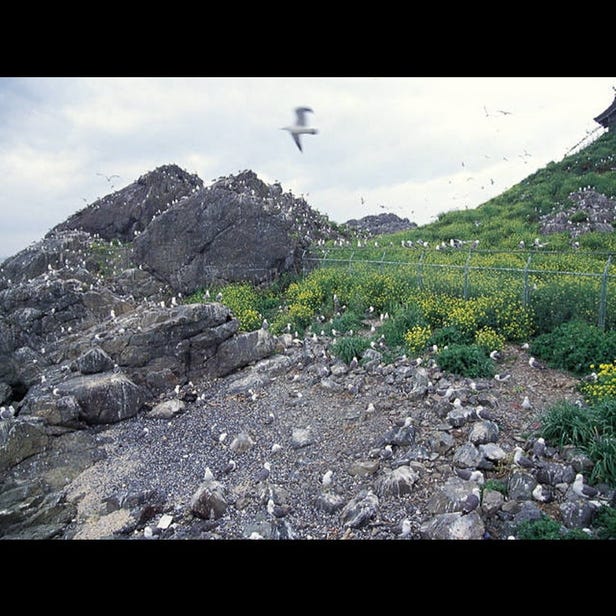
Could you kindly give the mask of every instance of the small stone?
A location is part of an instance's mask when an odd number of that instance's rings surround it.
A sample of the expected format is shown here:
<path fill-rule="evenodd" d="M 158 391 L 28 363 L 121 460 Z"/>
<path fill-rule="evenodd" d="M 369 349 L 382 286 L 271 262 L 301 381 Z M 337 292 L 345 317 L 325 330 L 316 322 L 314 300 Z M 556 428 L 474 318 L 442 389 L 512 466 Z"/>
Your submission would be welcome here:
<path fill-rule="evenodd" d="M 164 514 L 160 519 L 157 525 L 157 528 L 164 530 L 168 529 L 171 524 L 173 521 L 173 516 L 172 516 L 168 514 Z"/>

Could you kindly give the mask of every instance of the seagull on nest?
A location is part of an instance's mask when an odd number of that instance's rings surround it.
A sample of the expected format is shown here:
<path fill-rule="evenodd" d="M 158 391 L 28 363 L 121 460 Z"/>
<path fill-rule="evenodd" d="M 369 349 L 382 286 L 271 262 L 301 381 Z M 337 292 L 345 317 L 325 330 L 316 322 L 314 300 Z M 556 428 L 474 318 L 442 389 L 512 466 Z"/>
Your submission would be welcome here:
<path fill-rule="evenodd" d="M 582 473 L 577 473 L 575 479 L 572 485 L 572 488 L 575 493 L 580 496 L 587 499 L 591 499 L 597 497 L 599 494 L 599 490 L 595 488 L 584 483 L 584 479 Z"/>
<path fill-rule="evenodd" d="M 308 107 L 298 107 L 295 109 L 296 117 L 296 122 L 294 125 L 283 127 L 282 130 L 288 130 L 300 151 L 303 151 L 300 139 L 301 134 L 316 134 L 318 133 L 317 129 L 307 127 L 306 116 L 307 112 L 313 113 L 312 109 Z"/>

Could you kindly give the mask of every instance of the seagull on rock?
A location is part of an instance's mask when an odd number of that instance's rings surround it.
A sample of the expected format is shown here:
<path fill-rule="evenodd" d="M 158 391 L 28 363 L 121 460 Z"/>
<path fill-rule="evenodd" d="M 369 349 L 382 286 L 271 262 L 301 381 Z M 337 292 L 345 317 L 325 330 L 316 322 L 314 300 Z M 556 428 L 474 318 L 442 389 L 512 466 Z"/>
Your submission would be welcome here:
<path fill-rule="evenodd" d="M 303 152 L 300 138 L 301 134 L 316 134 L 318 133 L 317 129 L 307 127 L 306 113 L 314 113 L 312 109 L 308 107 L 298 107 L 295 109 L 296 117 L 296 122 L 294 125 L 283 127 L 282 130 L 287 130 L 291 135 L 299 150 Z"/>
<path fill-rule="evenodd" d="M 553 491 L 551 486 L 538 483 L 536 487 L 532 490 L 532 495 L 535 500 L 546 503 L 553 501 L 554 497 Z"/>
<path fill-rule="evenodd" d="M 483 485 L 485 481 L 484 476 L 482 472 L 478 470 L 473 470 L 455 467 L 455 471 L 457 476 L 464 480 L 469 481 L 473 481 L 479 484 L 479 485 Z"/>
<path fill-rule="evenodd" d="M 597 489 L 584 483 L 584 479 L 582 474 L 578 472 L 572 485 L 573 492 L 585 499 L 592 499 L 598 497 L 600 493 Z"/>
<path fill-rule="evenodd" d="M 524 455 L 522 448 L 518 446 L 519 447 L 515 447 L 513 461 L 515 465 L 524 468 L 534 468 L 534 463 L 529 458 Z"/>

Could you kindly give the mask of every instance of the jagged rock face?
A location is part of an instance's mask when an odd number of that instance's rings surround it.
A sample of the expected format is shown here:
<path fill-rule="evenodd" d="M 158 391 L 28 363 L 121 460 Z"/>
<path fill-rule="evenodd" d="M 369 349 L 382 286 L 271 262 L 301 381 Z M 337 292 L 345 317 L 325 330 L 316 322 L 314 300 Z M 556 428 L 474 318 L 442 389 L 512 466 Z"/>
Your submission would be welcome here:
<path fill-rule="evenodd" d="M 247 171 L 220 180 L 211 186 L 191 195 L 151 222 L 145 231 L 134 240 L 134 259 L 178 292 L 189 293 L 214 283 L 244 280 L 259 282 L 273 279 L 282 272 L 292 270 L 299 265 L 303 252 L 312 241 L 336 234 L 325 224 L 322 216 L 310 208 L 303 199 L 294 198 L 290 193 L 283 193 L 279 185 L 268 186 L 257 178 L 253 172 Z"/>
<path fill-rule="evenodd" d="M 60 231 L 69 230 L 83 230 L 107 240 L 117 239 L 124 242 L 129 241 L 144 230 L 149 223 L 159 214 L 165 211 L 178 201 L 203 187 L 203 182 L 199 177 L 188 173 L 176 165 L 165 165 L 140 177 L 137 181 L 124 188 L 101 199 L 81 210 L 62 223 L 53 228 L 48 235 L 52 235 Z"/>

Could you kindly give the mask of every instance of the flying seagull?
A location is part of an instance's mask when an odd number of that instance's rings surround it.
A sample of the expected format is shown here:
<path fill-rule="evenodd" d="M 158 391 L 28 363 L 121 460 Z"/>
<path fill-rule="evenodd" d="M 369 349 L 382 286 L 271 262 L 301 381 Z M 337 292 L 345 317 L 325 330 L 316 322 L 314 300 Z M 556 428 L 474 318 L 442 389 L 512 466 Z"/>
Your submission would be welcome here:
<path fill-rule="evenodd" d="M 282 130 L 288 130 L 300 151 L 303 151 L 300 139 L 301 134 L 316 134 L 318 133 L 317 129 L 307 127 L 306 114 L 307 112 L 314 113 L 312 109 L 308 107 L 298 107 L 295 109 L 296 117 L 296 124 L 282 128 Z"/>

